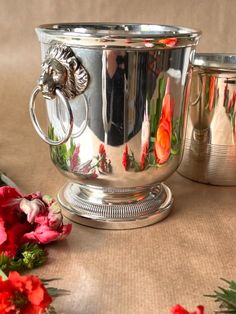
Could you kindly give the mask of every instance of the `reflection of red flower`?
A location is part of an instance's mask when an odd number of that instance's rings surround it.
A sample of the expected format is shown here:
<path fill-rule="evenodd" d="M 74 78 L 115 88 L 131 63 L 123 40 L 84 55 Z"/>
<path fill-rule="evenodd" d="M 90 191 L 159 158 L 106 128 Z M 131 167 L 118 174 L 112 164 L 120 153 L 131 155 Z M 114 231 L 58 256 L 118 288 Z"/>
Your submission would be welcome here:
<path fill-rule="evenodd" d="M 100 171 L 107 172 L 107 166 L 106 153 L 105 149 L 104 144 L 100 144 L 99 149 L 99 168 L 102 170 Z"/>
<path fill-rule="evenodd" d="M 3 281 L 3 280 L 0 276 L 0 301 L 1 299 L 0 308 L 0 313 L 21 313 L 23 314 L 44 313 L 46 308 L 52 301 L 52 300 L 39 278 L 35 276 L 30 275 L 26 276 L 22 276 L 16 272 L 10 272 L 7 280 Z"/>
<path fill-rule="evenodd" d="M 154 146 L 154 150 L 156 159 L 159 164 L 161 164 L 165 163 L 168 159 L 170 155 L 171 147 L 172 124 L 171 118 L 172 116 L 171 105 L 171 101 L 169 91 L 169 85 L 168 78 L 167 83 L 166 92 L 163 101 L 162 111 L 160 119 L 159 126 L 157 130 L 155 143 Z"/>
<path fill-rule="evenodd" d="M 204 307 L 201 305 L 200 305 L 196 308 L 199 310 L 192 312 L 190 312 L 183 308 L 181 305 L 178 304 L 174 306 L 171 310 L 171 314 L 204 314 Z"/>
<path fill-rule="evenodd" d="M 103 173 L 110 173 L 112 170 L 111 161 L 109 160 L 107 160 L 107 156 L 104 144 L 101 143 L 99 147 L 99 156 L 97 157 L 98 161 L 98 165 L 99 171 L 101 171 Z"/>
<path fill-rule="evenodd" d="M 101 143 L 99 147 L 99 155 L 104 156 L 106 157 L 106 153 L 105 149 L 104 144 Z"/>
<path fill-rule="evenodd" d="M 90 164 L 92 164 L 92 160 L 89 160 L 84 163 L 79 165 L 76 169 L 76 173 L 83 177 L 87 179 L 93 179 L 97 178 L 98 174 L 97 176 L 96 169 Z"/>
<path fill-rule="evenodd" d="M 209 95 L 209 102 L 208 107 L 210 112 L 212 111 L 213 105 L 215 94 L 215 84 L 216 78 L 215 76 L 211 76 L 210 79 Z"/>
<path fill-rule="evenodd" d="M 126 171 L 128 170 L 129 161 L 128 148 L 127 144 L 126 143 L 123 154 L 122 163 Z"/>
<path fill-rule="evenodd" d="M 177 42 L 177 38 L 165 38 L 167 39 L 162 39 L 157 42 L 167 45 L 166 46 L 172 47 L 175 46 Z"/>
<path fill-rule="evenodd" d="M 146 159 L 148 154 L 148 144 L 146 144 L 148 143 L 144 144 L 142 148 L 142 152 L 140 162 L 140 170 L 144 170 L 145 166 Z"/>
<path fill-rule="evenodd" d="M 79 160 L 80 147 L 81 146 L 77 145 L 72 155 L 71 162 L 71 169 L 73 172 L 76 168 L 77 166 L 78 168 Z"/>

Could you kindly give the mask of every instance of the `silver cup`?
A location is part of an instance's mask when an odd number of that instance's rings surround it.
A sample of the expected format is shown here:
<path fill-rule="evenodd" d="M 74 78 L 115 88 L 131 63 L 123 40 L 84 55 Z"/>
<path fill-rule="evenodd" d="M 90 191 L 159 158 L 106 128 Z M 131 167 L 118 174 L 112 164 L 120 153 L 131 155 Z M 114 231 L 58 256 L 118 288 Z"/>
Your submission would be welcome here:
<path fill-rule="evenodd" d="M 191 64 L 200 33 L 189 29 L 170 26 L 130 24 L 59 24 L 41 26 L 36 29 L 41 45 L 42 57 L 41 76 L 30 100 L 30 113 L 33 124 L 40 137 L 50 145 L 51 160 L 61 172 L 72 180 L 59 191 L 58 199 L 66 216 L 79 223 L 99 228 L 118 229 L 136 228 L 154 223 L 166 217 L 170 211 L 173 200 L 171 190 L 162 181 L 167 179 L 176 169 L 180 163 L 184 136 L 187 101 L 191 78 Z M 35 98 L 40 91 L 45 96 L 48 118 L 48 134 L 44 134 L 35 115 Z"/>
<path fill-rule="evenodd" d="M 224 54 L 206 54 L 197 54 L 195 58 L 191 90 L 188 125 L 183 159 L 179 168 L 179 173 L 195 181 L 217 185 L 236 185 L 236 87 L 236 55 Z"/>

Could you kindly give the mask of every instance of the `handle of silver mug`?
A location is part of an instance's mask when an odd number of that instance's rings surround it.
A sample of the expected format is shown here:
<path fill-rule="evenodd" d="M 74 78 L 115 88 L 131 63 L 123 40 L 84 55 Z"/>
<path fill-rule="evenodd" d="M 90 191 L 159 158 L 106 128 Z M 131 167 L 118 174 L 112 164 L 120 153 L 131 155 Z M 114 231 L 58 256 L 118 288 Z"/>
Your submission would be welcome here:
<path fill-rule="evenodd" d="M 55 90 L 55 93 L 61 101 L 66 108 L 68 112 L 69 116 L 69 127 L 66 131 L 64 137 L 59 140 L 55 141 L 56 140 L 51 140 L 43 131 L 40 126 L 36 115 L 35 108 L 35 101 L 38 94 L 41 90 L 41 89 L 38 85 L 33 91 L 30 99 L 29 106 L 30 117 L 33 125 L 36 131 L 43 141 L 50 145 L 55 146 L 61 145 L 62 144 L 66 142 L 70 137 L 72 132 L 73 126 L 73 120 L 74 122 L 72 110 L 69 102 L 64 96 L 60 90 L 58 89 Z"/>
<path fill-rule="evenodd" d="M 190 105 L 193 106 L 197 105 L 197 104 L 199 101 L 201 97 L 202 93 L 202 86 L 203 88 L 202 84 L 203 85 L 201 76 L 198 74 L 198 78 L 199 84 L 200 85 L 199 88 L 199 93 L 194 101 L 191 101 L 190 99 Z"/>

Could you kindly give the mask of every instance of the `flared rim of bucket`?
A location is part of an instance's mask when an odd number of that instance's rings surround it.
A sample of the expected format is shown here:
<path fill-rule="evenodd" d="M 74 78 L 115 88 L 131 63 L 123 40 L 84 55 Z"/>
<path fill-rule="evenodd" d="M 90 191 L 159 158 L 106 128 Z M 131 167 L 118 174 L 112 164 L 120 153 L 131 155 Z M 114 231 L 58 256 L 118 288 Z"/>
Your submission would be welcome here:
<path fill-rule="evenodd" d="M 189 46 L 195 46 L 198 42 L 201 32 L 193 29 L 182 27 L 165 25 L 151 24 L 140 24 L 136 23 L 132 24 L 126 23 L 60 23 L 56 24 L 49 24 L 41 25 L 35 29 L 41 42 L 47 43 L 54 39 L 55 40 L 63 41 L 72 45 L 109 48 L 117 47 L 124 48 L 149 49 L 152 48 L 173 48 Z"/>

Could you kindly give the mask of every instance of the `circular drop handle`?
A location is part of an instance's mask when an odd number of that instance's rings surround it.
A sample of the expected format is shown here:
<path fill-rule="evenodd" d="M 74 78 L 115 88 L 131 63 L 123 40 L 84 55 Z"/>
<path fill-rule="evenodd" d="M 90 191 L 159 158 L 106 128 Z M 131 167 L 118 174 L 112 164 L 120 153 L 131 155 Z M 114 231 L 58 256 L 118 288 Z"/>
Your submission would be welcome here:
<path fill-rule="evenodd" d="M 69 116 L 69 128 L 66 130 L 65 135 L 62 139 L 55 141 L 56 140 L 51 140 L 43 131 L 40 126 L 36 115 L 35 108 L 35 101 L 37 96 L 40 91 L 41 93 L 41 89 L 40 87 L 36 87 L 33 91 L 30 100 L 29 105 L 30 117 L 33 125 L 36 131 L 43 141 L 50 145 L 55 146 L 60 145 L 66 142 L 70 137 L 72 132 L 73 126 L 73 115 L 69 101 L 67 100 L 59 89 L 55 89 L 56 94 L 63 104 L 67 109 Z"/>

